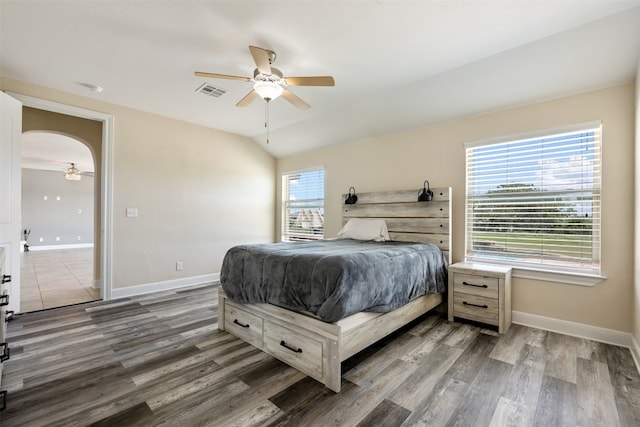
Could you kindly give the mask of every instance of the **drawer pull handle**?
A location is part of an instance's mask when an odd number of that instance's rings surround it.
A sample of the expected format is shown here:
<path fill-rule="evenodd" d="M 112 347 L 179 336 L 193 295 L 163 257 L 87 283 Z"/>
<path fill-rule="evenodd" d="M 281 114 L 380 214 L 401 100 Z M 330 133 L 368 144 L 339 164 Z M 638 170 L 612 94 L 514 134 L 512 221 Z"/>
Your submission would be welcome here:
<path fill-rule="evenodd" d="M 481 288 L 488 288 L 488 285 L 484 284 L 480 285 L 466 282 L 463 282 L 463 285 L 468 286 L 476 287 Z"/>
<path fill-rule="evenodd" d="M 0 296 L 0 306 L 5 306 L 9 305 L 9 295 L 7 294 Z"/>
<path fill-rule="evenodd" d="M 244 328 L 248 328 L 251 326 L 248 324 L 242 324 L 242 323 L 237 320 L 239 319 L 234 319 L 233 323 L 238 325 Z"/>
<path fill-rule="evenodd" d="M 0 354 L 0 363 L 10 359 L 10 350 L 7 342 L 3 342 L 5 343 L 0 343 L 0 346 L 4 347 L 4 350 L 2 354 Z"/>
<path fill-rule="evenodd" d="M 5 322 L 8 322 L 14 319 L 14 311 L 12 310 L 10 310 L 5 312 Z"/>
<path fill-rule="evenodd" d="M 296 353 L 302 353 L 302 349 L 300 348 L 294 348 L 288 345 L 287 344 L 283 339 L 280 343 L 280 345 Z"/>
<path fill-rule="evenodd" d="M 0 396 L 2 396 L 2 404 L 0 407 L 0 411 L 4 411 L 6 409 L 7 405 L 7 396 L 8 392 L 6 390 L 2 390 L 1 392 L 0 390 Z"/>
<path fill-rule="evenodd" d="M 12 278 L 12 276 L 10 275 L 3 275 L 2 278 L 2 284 L 6 283 L 11 282 Z"/>
<path fill-rule="evenodd" d="M 486 309 L 489 307 L 486 305 L 481 305 L 465 302 L 467 301 L 463 301 L 463 304 L 467 306 L 471 306 L 481 308 Z"/>

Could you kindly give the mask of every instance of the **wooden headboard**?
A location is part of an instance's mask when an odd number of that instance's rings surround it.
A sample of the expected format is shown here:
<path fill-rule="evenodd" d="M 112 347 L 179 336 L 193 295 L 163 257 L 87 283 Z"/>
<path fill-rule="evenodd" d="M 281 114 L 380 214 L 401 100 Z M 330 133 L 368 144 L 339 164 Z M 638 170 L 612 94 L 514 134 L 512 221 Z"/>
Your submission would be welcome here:
<path fill-rule="evenodd" d="M 431 243 L 437 245 L 443 252 L 451 264 L 451 187 L 431 188 L 434 194 L 432 201 L 424 202 L 417 202 L 419 189 L 396 191 L 357 193 L 357 203 L 353 205 L 344 205 L 347 194 L 342 195 L 343 226 L 350 218 L 369 218 L 382 219 L 386 221 L 391 240 Z"/>

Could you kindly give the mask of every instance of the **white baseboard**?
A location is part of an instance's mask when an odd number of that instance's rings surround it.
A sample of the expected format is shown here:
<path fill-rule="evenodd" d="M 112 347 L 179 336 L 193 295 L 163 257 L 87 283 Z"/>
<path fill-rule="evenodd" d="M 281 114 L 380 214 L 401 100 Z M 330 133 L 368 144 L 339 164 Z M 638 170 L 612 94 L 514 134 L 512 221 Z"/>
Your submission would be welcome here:
<path fill-rule="evenodd" d="M 521 312 L 512 311 L 512 320 L 513 323 L 563 334 L 619 346 L 629 348 L 634 359 L 638 371 L 640 374 L 640 347 L 634 336 L 630 333 L 589 325 Z"/>
<path fill-rule="evenodd" d="M 53 250 L 72 249 L 87 248 L 91 248 L 95 245 L 92 243 L 84 243 L 82 244 L 74 244 L 52 245 L 47 245 L 33 246 L 29 245 L 29 251 Z"/>
<path fill-rule="evenodd" d="M 123 298 L 155 292 L 175 289 L 209 283 L 219 280 L 219 273 L 213 273 L 215 274 L 210 274 L 185 278 L 152 283 L 144 284 L 121 288 L 113 288 L 111 292 L 111 299 Z"/>

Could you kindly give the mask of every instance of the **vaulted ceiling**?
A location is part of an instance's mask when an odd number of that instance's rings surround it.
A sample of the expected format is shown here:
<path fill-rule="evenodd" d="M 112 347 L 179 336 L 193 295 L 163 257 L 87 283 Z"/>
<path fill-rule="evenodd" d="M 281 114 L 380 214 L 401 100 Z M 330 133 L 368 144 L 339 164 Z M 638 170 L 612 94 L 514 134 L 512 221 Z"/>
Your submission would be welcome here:
<path fill-rule="evenodd" d="M 0 75 L 250 137 L 275 156 L 283 157 L 329 145 L 360 140 L 445 120 L 591 90 L 633 81 L 640 52 L 640 0 L 501 0 L 253 1 L 28 1 L 0 0 Z M 234 105 L 251 90 L 250 82 L 195 77 L 194 70 L 252 77 L 255 65 L 247 46 L 253 45 L 277 52 L 276 66 L 287 76 L 333 75 L 336 87 L 294 87 L 290 90 L 310 104 L 310 110 L 299 110 L 282 98 L 270 102 L 270 144 L 265 144 L 265 104 L 260 98 L 245 108 Z M 195 92 L 205 81 L 226 91 L 218 98 Z M 87 85 L 101 86 L 103 92 L 92 92 Z"/>

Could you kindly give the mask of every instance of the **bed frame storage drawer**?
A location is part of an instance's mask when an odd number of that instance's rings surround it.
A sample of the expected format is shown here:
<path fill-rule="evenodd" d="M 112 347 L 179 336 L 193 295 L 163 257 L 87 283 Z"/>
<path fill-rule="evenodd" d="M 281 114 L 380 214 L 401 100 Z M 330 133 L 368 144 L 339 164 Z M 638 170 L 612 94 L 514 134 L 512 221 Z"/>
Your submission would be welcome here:
<path fill-rule="evenodd" d="M 315 378 L 323 378 L 323 342 L 301 333 L 296 332 L 272 322 L 266 321 L 265 326 L 264 342 L 265 350 L 269 353 L 293 367 Z"/>
<path fill-rule="evenodd" d="M 454 273 L 454 291 L 457 293 L 472 294 L 497 299 L 498 297 L 499 282 L 498 278 L 478 275 L 474 275 L 459 273 Z"/>
<path fill-rule="evenodd" d="M 224 306 L 224 326 L 226 330 L 248 343 L 253 345 L 259 349 L 263 349 L 263 319 L 237 307 L 233 303 L 227 302 Z"/>

